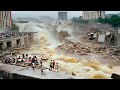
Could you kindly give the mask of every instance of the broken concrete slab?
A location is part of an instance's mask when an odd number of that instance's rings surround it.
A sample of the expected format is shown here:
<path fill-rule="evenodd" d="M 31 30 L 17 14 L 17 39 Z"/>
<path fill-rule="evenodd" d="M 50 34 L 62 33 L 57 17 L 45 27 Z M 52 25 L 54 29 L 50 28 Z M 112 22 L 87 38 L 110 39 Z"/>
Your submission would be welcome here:
<path fill-rule="evenodd" d="M 105 36 L 106 35 L 103 34 L 99 35 L 98 40 L 98 42 L 101 42 L 99 43 L 104 42 L 105 42 Z"/>

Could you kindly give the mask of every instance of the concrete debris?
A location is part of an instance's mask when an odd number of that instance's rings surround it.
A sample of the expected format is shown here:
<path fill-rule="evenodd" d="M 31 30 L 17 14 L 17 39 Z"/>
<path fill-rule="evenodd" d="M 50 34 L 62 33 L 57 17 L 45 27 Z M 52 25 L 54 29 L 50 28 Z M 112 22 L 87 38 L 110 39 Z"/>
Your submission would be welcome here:
<path fill-rule="evenodd" d="M 105 35 L 101 34 L 100 36 L 99 34 L 98 41 L 99 42 L 105 42 Z"/>
<path fill-rule="evenodd" d="M 75 43 L 68 41 L 66 42 L 62 45 L 57 48 L 58 50 L 62 50 L 68 53 L 73 54 L 78 53 L 76 54 L 83 55 L 87 55 L 87 53 L 90 53 L 90 49 L 88 48 L 81 47 L 79 43 Z"/>
<path fill-rule="evenodd" d="M 76 76 L 77 75 L 72 72 L 72 75 Z"/>

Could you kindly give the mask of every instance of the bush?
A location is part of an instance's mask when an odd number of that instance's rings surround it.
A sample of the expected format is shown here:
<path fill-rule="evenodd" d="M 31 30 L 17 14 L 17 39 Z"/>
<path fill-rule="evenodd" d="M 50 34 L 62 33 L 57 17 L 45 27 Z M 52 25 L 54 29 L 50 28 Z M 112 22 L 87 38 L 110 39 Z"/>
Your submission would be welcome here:
<path fill-rule="evenodd" d="M 109 18 L 101 19 L 103 18 L 98 18 L 97 22 L 98 21 L 100 23 L 107 24 L 107 23 L 111 25 L 115 28 L 118 28 L 120 25 L 120 17 L 118 15 L 114 15 Z"/>
<path fill-rule="evenodd" d="M 15 31 L 19 31 L 19 27 L 12 21 L 12 25 L 11 30 Z"/>

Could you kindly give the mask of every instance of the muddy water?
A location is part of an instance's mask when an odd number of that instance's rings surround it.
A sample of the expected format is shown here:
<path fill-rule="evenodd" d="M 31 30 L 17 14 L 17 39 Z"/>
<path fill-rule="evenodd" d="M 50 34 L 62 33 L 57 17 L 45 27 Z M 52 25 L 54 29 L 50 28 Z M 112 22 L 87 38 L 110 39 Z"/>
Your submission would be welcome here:
<path fill-rule="evenodd" d="M 78 76 L 86 78 L 92 78 L 91 75 L 93 76 L 95 75 L 100 76 L 98 75 L 105 76 L 103 75 L 107 76 L 104 78 L 110 78 L 111 73 L 114 72 L 114 69 L 116 70 L 120 70 L 120 68 L 118 68 L 111 69 L 106 66 L 104 66 L 104 64 L 108 64 L 109 62 L 109 60 L 102 58 L 102 56 L 101 55 L 93 54 L 84 55 L 70 54 L 66 53 L 62 51 L 59 51 L 59 52 L 55 50 L 56 47 L 62 44 L 61 42 L 57 40 L 54 36 L 51 36 L 54 34 L 51 34 L 50 30 L 49 30 L 45 28 L 41 28 L 36 26 L 38 25 L 43 26 L 38 23 L 28 23 L 28 25 L 22 30 L 25 31 L 29 31 L 27 30 L 38 32 L 37 36 L 36 34 L 36 40 L 35 38 L 36 45 L 40 46 L 41 47 L 37 47 L 34 45 L 31 49 L 31 50 L 26 52 L 26 53 L 31 54 L 36 54 L 34 53 L 38 54 L 42 53 L 48 56 L 44 56 L 49 58 L 50 59 L 48 60 L 53 59 L 57 61 L 57 59 L 61 60 L 60 62 L 59 60 L 59 66 L 62 72 L 66 72 L 70 74 L 72 73 L 70 72 L 73 72 Z M 72 63 L 74 62 L 67 63 L 62 60 L 62 59 L 69 60 L 74 58 L 71 57 L 76 57 L 73 59 L 77 60 L 75 59 L 78 58 L 80 62 L 82 60 L 86 60 L 88 61 L 83 61 L 83 64 L 82 62 L 78 63 Z M 63 28 L 58 26 L 58 33 L 60 30 L 64 30 L 67 31 L 68 29 L 69 28 L 63 29 Z M 45 61 L 44 64 L 45 66 L 49 67 L 49 61 Z M 93 59 L 93 58 L 97 60 L 97 61 L 90 61 L 89 63 L 89 60 Z M 72 34 L 71 30 L 69 27 L 70 31 L 67 33 Z M 95 68 L 97 68 L 100 67 L 99 70 L 95 70 Z M 38 55 L 37 55 L 36 56 L 40 58 L 42 57 Z M 55 55 L 58 58 L 54 58 Z M 88 75 L 85 77 L 83 76 Z M 101 64 L 99 64 L 100 61 Z M 111 64 L 113 65 L 112 62 Z M 25 53 L 24 51 L 23 53 Z M 99 62 L 97 62 L 98 60 Z"/>
<path fill-rule="evenodd" d="M 57 54 L 64 54 L 68 56 L 78 58 L 80 60 L 89 60 L 93 59 L 98 60 L 101 64 L 106 65 L 110 64 L 114 66 L 120 66 L 120 63 L 116 63 L 112 61 L 114 60 L 110 60 L 110 59 L 103 56 L 104 55 L 97 54 L 89 53 L 86 55 L 82 55 L 74 54 L 66 53 L 63 51 L 59 51 L 61 50 L 57 51 Z"/>
<path fill-rule="evenodd" d="M 72 72 L 77 76 L 84 78 L 95 78 L 93 77 L 102 78 L 110 78 L 111 74 L 114 72 L 118 72 L 120 69 L 119 67 L 114 67 L 111 69 L 103 64 L 107 64 L 108 62 L 103 59 L 103 61 L 101 58 L 103 58 L 99 56 L 99 57 L 98 56 L 97 54 L 96 57 L 97 58 L 100 58 L 98 59 L 96 59 L 97 61 L 90 61 L 91 60 L 92 57 L 93 59 L 92 55 L 93 55 L 95 59 L 95 56 L 95 54 L 84 55 L 83 56 L 72 54 L 66 54 L 65 52 L 61 51 L 62 52 L 58 51 L 60 52 L 55 52 L 52 54 L 51 55 L 51 56 L 48 55 L 49 60 L 47 61 L 43 61 L 43 65 L 48 68 L 49 68 L 49 64 L 52 57 L 53 60 L 56 60 L 59 64 L 59 71 L 62 72 L 66 73 L 71 75 L 72 73 Z M 51 50 L 47 50 L 50 48 L 46 49 L 43 49 L 41 46 L 40 48 L 36 47 L 33 46 L 30 51 L 25 51 L 22 53 L 34 54 L 35 56 L 35 53 L 39 60 L 42 57 L 36 54 L 44 53 L 46 56 L 48 53 L 48 51 L 53 51 L 55 50 L 49 49 Z M 78 58 L 80 62 L 81 63 L 75 63 L 71 62 L 67 63 L 63 61 L 65 60 L 68 60 L 72 58 L 74 58 L 72 57 Z M 99 60 L 99 61 L 103 63 L 100 64 L 99 62 L 96 62 Z M 54 57 L 55 55 L 56 57 L 56 58 Z M 98 70 L 95 69 L 98 68 Z M 91 62 L 86 62 L 89 61 Z M 83 59 L 84 57 L 84 61 Z M 82 59 L 82 63 L 81 61 Z"/>

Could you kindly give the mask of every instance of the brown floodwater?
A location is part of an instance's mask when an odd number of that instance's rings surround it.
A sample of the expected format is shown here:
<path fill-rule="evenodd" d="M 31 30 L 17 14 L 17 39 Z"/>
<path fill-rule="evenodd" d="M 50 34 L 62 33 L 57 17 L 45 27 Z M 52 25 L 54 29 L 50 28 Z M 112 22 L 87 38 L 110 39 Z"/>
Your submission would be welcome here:
<path fill-rule="evenodd" d="M 110 60 L 109 58 L 102 56 L 104 55 L 97 54 L 89 53 L 86 55 L 81 55 L 75 54 L 65 53 L 67 52 L 60 50 L 62 51 L 57 51 L 57 54 L 64 54 L 68 56 L 78 58 L 80 60 L 84 60 L 82 59 L 86 60 L 90 60 L 93 59 L 97 60 L 102 64 L 109 64 L 115 66 L 120 66 L 120 63 L 116 62 L 113 61 L 115 60 Z"/>

